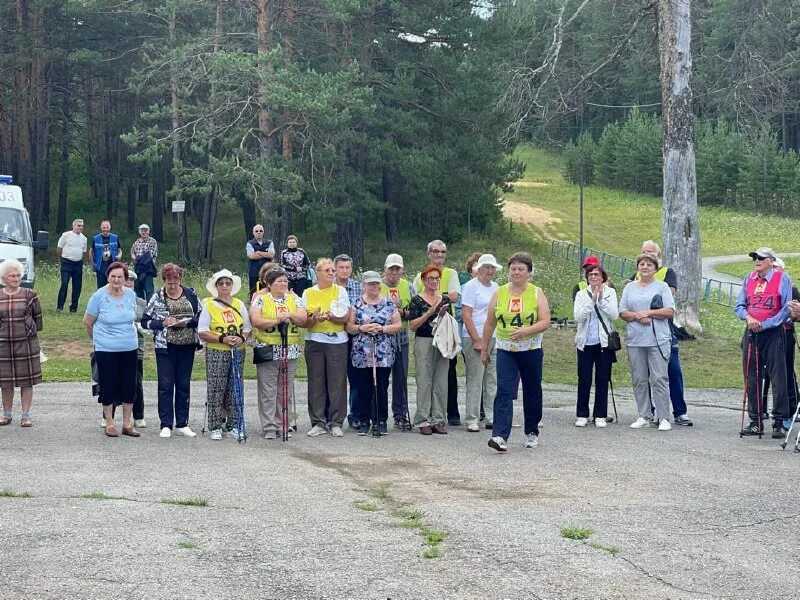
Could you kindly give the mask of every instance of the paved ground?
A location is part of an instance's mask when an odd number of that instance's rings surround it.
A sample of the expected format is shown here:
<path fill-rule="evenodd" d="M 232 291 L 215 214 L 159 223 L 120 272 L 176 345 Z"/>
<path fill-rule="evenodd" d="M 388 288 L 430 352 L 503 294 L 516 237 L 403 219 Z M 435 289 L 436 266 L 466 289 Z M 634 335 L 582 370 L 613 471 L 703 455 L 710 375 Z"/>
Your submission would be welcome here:
<path fill-rule="evenodd" d="M 501 456 L 486 448 L 487 435 L 453 431 L 448 437 L 393 433 L 379 440 L 348 434 L 343 439 L 296 437 L 285 444 L 253 438 L 241 446 L 231 440 L 212 442 L 207 438 L 162 440 L 151 425 L 140 439 L 106 439 L 96 424 L 98 412 L 83 384 L 50 384 L 36 388 L 35 427 L 25 431 L 15 424 L 0 429 L 0 489 L 31 493 L 31 498 L 1 498 L 0 553 L 2 560 L 0 598 L 52 599 L 95 598 L 587 598 L 797 598 L 800 593 L 800 561 L 798 484 L 800 457 L 769 439 L 738 439 L 740 393 L 721 391 L 690 392 L 691 412 L 698 425 L 665 433 L 629 430 L 632 402 L 629 391 L 617 392 L 623 423 L 603 430 L 572 427 L 574 392 L 569 388 L 548 388 L 541 446 L 533 451 L 520 448 L 521 429 L 513 430 L 511 451 Z M 419 530 L 400 527 L 394 512 L 402 505 L 424 512 L 427 526 L 447 533 L 439 558 L 426 560 Z M 573 524 L 594 530 L 587 544 L 561 537 L 561 527 Z M 208 507 L 169 506 L 161 499 L 207 498 Z M 200 430 L 203 402 L 198 400 L 192 409 L 192 425 Z M 353 503 L 372 499 L 379 511 L 367 512 Z M 125 498 L 112 500 L 80 498 L 95 492 Z M 153 426 L 155 407 L 148 402 L 147 415 Z M 193 391 L 196 399 L 205 397 L 201 383 Z M 154 384 L 147 384 L 147 398 L 154 398 Z"/>

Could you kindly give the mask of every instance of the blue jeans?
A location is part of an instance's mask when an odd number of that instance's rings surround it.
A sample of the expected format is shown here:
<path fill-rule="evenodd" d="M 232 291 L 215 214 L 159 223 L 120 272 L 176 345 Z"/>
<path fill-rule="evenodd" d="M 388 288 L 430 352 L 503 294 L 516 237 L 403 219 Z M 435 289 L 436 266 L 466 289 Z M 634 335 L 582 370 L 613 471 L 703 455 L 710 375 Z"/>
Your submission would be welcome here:
<path fill-rule="evenodd" d="M 493 435 L 507 440 L 510 436 L 513 416 L 513 399 L 520 377 L 522 382 L 523 392 L 524 434 L 539 434 L 538 425 L 542 416 L 542 375 L 543 353 L 542 349 L 521 352 L 497 351 L 497 395 L 494 405 Z"/>
<path fill-rule="evenodd" d="M 72 287 L 71 302 L 69 308 L 71 312 L 76 312 L 82 288 L 83 261 L 73 261 L 62 258 L 60 266 L 61 285 L 58 293 L 57 304 L 58 310 L 62 310 L 66 301 L 68 286 L 71 281 Z"/>
<path fill-rule="evenodd" d="M 154 288 L 153 275 L 149 272 L 148 274 L 144 274 L 138 277 L 134 285 L 134 290 L 137 296 L 148 302 L 154 293 Z"/>
<path fill-rule="evenodd" d="M 672 345 L 670 357 L 668 364 L 669 392 L 674 417 L 687 414 L 687 408 L 684 397 L 684 385 L 682 371 L 680 361 L 678 344 Z"/>

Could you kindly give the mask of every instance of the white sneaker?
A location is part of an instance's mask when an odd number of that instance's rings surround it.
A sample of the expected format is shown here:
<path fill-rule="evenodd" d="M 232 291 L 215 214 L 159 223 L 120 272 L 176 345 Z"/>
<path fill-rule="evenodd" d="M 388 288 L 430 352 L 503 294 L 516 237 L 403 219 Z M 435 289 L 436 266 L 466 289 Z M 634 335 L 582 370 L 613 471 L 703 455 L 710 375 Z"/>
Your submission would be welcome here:
<path fill-rule="evenodd" d="M 538 435 L 532 433 L 528 434 L 526 440 L 523 445 L 524 448 L 534 448 L 538 446 L 539 442 Z"/>
<path fill-rule="evenodd" d="M 223 439 L 222 430 L 218 429 L 219 430 L 215 430 L 211 431 L 210 435 L 210 439 L 215 441 L 219 441 Z"/>
<path fill-rule="evenodd" d="M 575 422 L 575 426 L 578 427 L 586 427 L 588 423 L 588 418 L 582 417 L 578 417 Z"/>
<path fill-rule="evenodd" d="M 668 431 L 672 429 L 672 427 L 670 423 L 667 419 L 662 419 L 659 424 L 658 429 L 660 431 Z"/>
<path fill-rule="evenodd" d="M 184 426 L 186 427 L 176 428 L 176 433 L 178 433 L 186 437 L 190 437 L 191 438 L 196 437 L 196 433 L 188 426 Z"/>
<path fill-rule="evenodd" d="M 478 424 L 472 423 L 467 426 L 467 431 L 472 432 L 479 432 L 480 428 Z"/>
<path fill-rule="evenodd" d="M 103 417 L 102 416 L 99 422 L 99 426 L 102 428 L 106 428 L 107 424 L 106 423 L 106 419 Z"/>
<path fill-rule="evenodd" d="M 146 420 L 144 419 L 137 419 L 135 420 L 134 421 L 134 427 L 137 428 L 146 428 Z"/>
<path fill-rule="evenodd" d="M 630 425 L 630 428 L 638 429 L 646 427 L 650 425 L 650 421 L 651 420 L 640 417 Z"/>
<path fill-rule="evenodd" d="M 339 426 L 335 425 L 331 427 L 331 432 L 330 432 L 332 437 L 342 437 L 344 436 L 342 428 Z"/>
<path fill-rule="evenodd" d="M 595 426 L 599 428 L 605 428 L 607 427 L 607 423 L 606 418 L 599 417 L 601 418 L 595 418 Z"/>
<path fill-rule="evenodd" d="M 163 427 L 160 432 L 159 437 L 162 438 L 170 438 L 172 434 L 172 433 L 171 429 L 167 427 Z"/>
<path fill-rule="evenodd" d="M 489 440 L 488 445 L 499 452 L 507 452 L 507 443 L 502 437 L 498 436 L 494 436 Z"/>
<path fill-rule="evenodd" d="M 308 431 L 307 434 L 310 437 L 316 437 L 324 435 L 327 433 L 327 430 L 323 427 L 319 425 L 314 425 L 311 430 Z"/>

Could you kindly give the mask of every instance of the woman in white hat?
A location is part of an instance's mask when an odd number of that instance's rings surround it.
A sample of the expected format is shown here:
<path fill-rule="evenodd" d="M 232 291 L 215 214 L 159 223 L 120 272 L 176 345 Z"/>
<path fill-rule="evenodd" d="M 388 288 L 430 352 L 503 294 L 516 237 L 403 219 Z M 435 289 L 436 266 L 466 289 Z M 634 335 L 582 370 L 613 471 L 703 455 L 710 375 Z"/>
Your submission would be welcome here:
<path fill-rule="evenodd" d="M 198 332 L 201 339 L 206 345 L 207 393 L 208 426 L 213 440 L 222 440 L 223 427 L 228 429 L 236 440 L 245 434 L 234 425 L 244 420 L 244 415 L 238 414 L 239 407 L 232 401 L 235 386 L 241 386 L 244 357 L 244 344 L 252 329 L 246 305 L 234 295 L 241 289 L 241 278 L 224 269 L 214 274 L 205 285 L 211 296 L 203 299 L 203 307 L 198 324 Z"/>
<path fill-rule="evenodd" d="M 466 386 L 466 413 L 465 424 L 468 431 L 478 433 L 481 401 L 482 397 L 487 422 L 492 422 L 492 411 L 497 385 L 495 368 L 496 360 L 495 338 L 493 334 L 488 348 L 489 362 L 486 366 L 481 360 L 483 329 L 486 321 L 488 306 L 499 285 L 492 279 L 502 267 L 492 254 L 482 254 L 472 268 L 476 276 L 463 286 L 461 302 L 462 306 L 462 345 L 465 364 Z"/>

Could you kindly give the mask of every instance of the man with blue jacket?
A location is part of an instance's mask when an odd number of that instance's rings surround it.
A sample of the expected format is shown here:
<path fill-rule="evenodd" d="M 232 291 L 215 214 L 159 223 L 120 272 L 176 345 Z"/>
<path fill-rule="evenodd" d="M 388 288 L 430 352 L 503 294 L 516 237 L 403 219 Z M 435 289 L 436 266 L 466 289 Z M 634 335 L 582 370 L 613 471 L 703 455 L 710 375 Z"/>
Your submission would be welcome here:
<path fill-rule="evenodd" d="M 120 240 L 118 235 L 111 232 L 111 224 L 110 220 L 103 220 L 100 224 L 100 232 L 93 237 L 90 251 L 93 267 L 96 274 L 97 282 L 97 288 L 99 289 L 107 284 L 106 272 L 109 265 L 115 261 L 120 260 L 122 256 L 122 250 Z"/>

